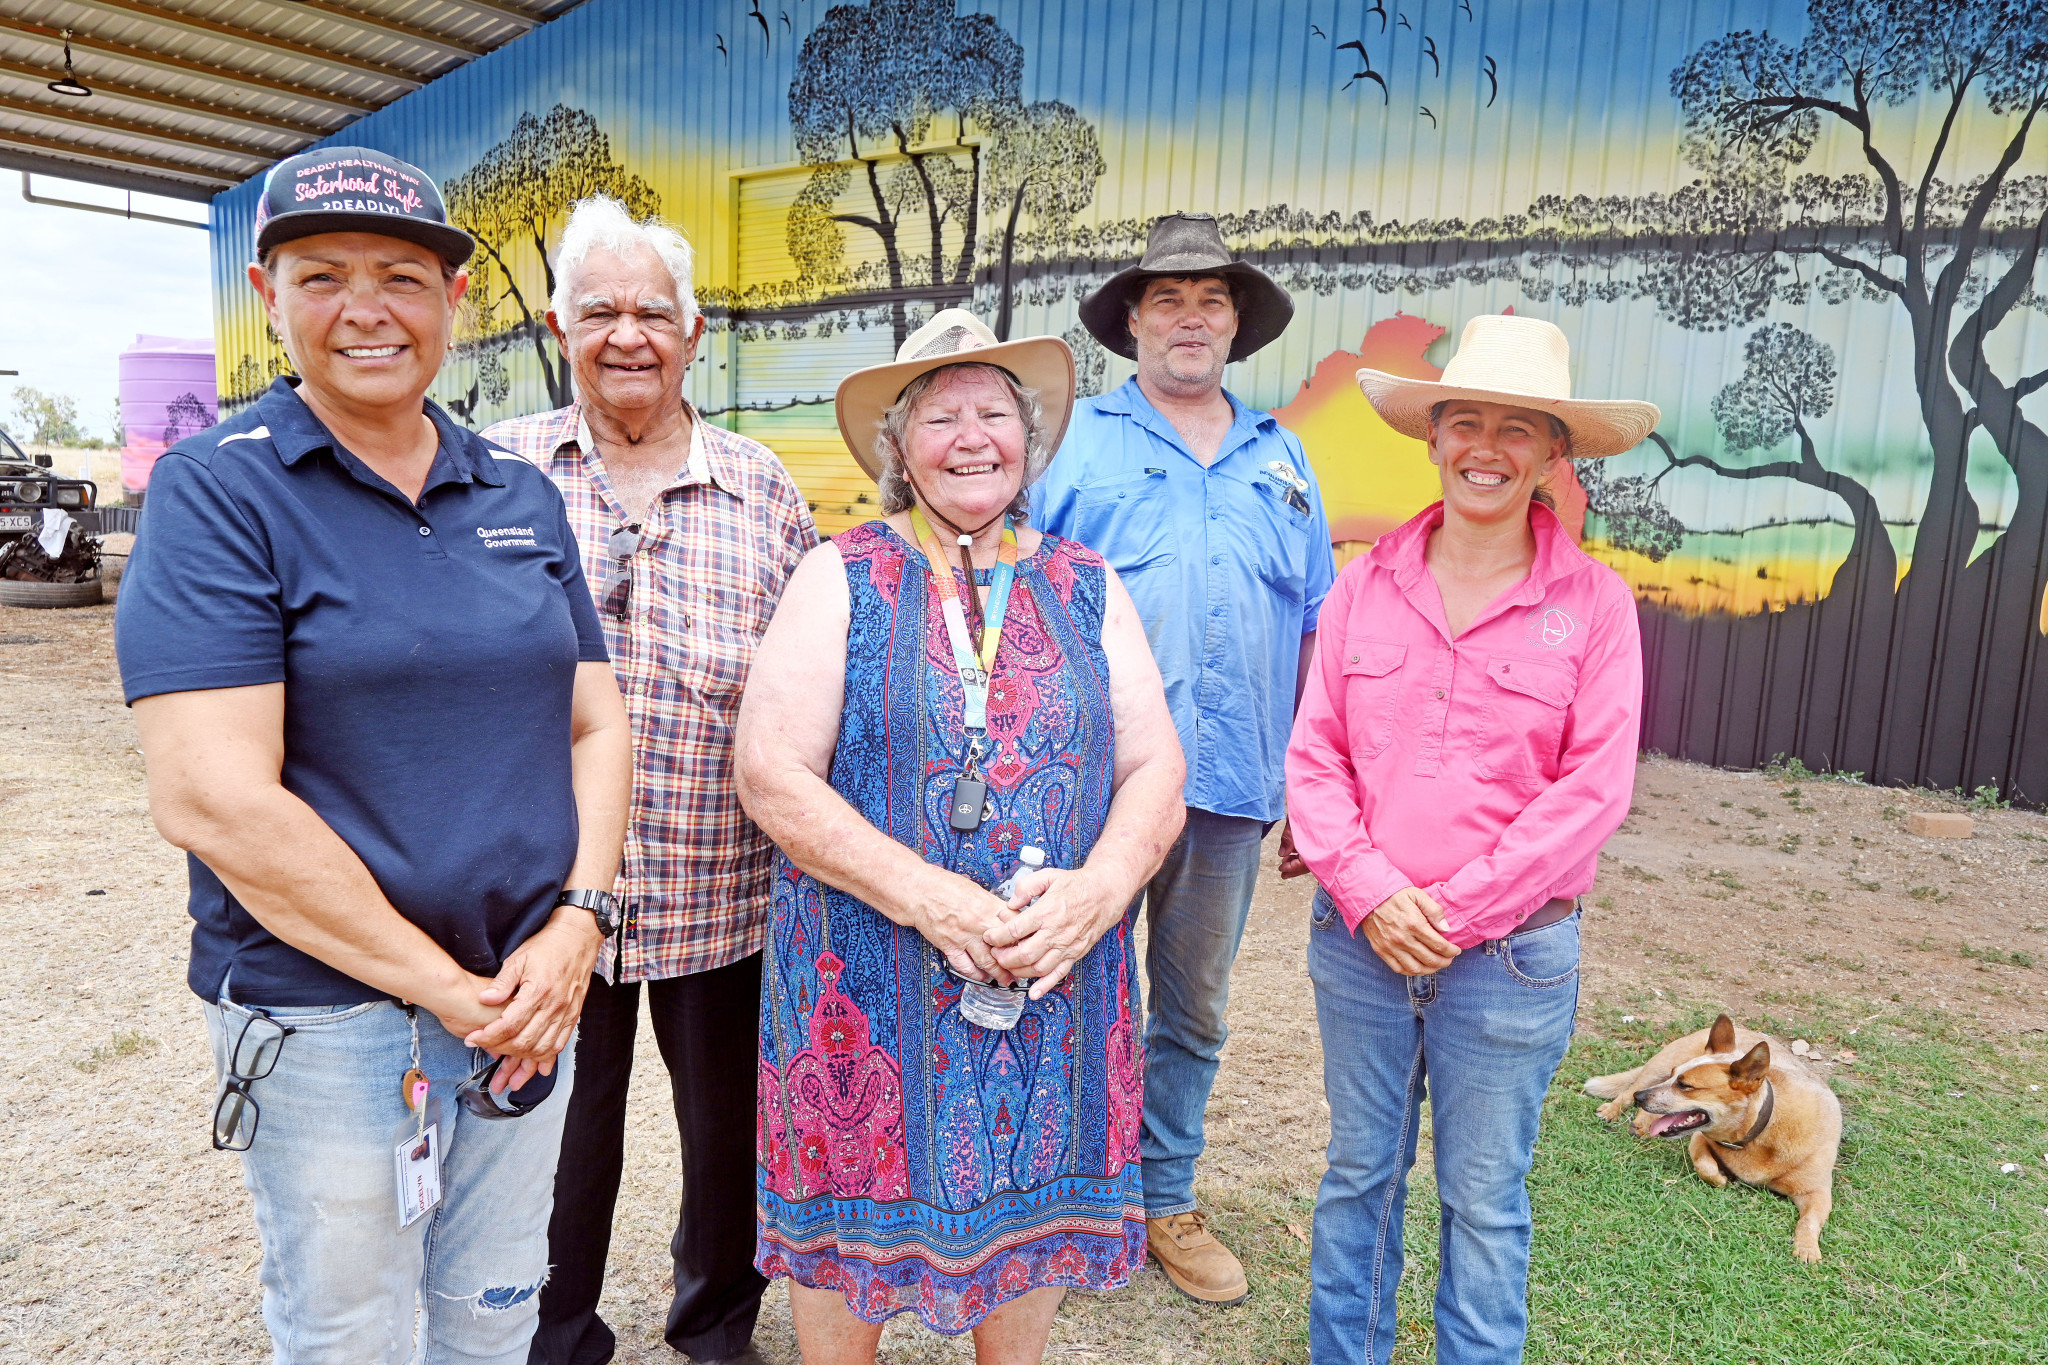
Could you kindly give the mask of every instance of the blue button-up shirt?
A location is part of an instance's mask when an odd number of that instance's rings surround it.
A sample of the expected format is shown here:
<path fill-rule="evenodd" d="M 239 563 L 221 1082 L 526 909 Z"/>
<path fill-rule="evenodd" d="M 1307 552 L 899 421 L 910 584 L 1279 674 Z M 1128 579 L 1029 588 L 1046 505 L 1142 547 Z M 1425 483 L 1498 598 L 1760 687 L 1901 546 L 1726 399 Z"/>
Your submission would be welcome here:
<path fill-rule="evenodd" d="M 1032 524 L 1095 549 L 1115 568 L 1134 600 L 1159 667 L 1187 763 L 1185 804 L 1215 814 L 1275 821 L 1284 813 L 1284 761 L 1292 720 L 1302 637 L 1315 630 L 1321 604 L 1334 579 L 1332 550 L 1320 491 L 1298 438 L 1267 413 L 1250 409 L 1226 392 L 1236 418 L 1212 464 L 1203 467 L 1174 426 L 1151 405 L 1133 378 L 1109 394 L 1079 400 L 1058 455 L 1033 491 Z"/>

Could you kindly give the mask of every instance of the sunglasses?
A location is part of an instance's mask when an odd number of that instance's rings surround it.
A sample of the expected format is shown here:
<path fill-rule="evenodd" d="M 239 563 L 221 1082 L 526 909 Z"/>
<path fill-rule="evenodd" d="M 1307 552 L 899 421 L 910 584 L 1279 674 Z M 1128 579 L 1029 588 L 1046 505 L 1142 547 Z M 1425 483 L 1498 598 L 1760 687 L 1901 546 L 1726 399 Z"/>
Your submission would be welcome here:
<path fill-rule="evenodd" d="M 253 1083 L 272 1074 L 280 1056 L 284 1039 L 297 1030 L 278 1023 L 261 1009 L 253 1009 L 245 1021 L 230 1052 L 227 1078 L 213 1114 L 213 1149 L 227 1151 L 249 1151 L 260 1121 L 260 1107 L 250 1090 Z"/>
<path fill-rule="evenodd" d="M 608 560 L 599 595 L 599 609 L 606 614 L 622 617 L 626 615 L 630 600 L 632 584 L 632 558 L 652 543 L 652 538 L 641 533 L 638 524 L 619 528 L 610 534 L 607 544 Z"/>
<path fill-rule="evenodd" d="M 489 1086 L 506 1059 L 494 1056 L 461 1084 L 455 1092 L 456 1100 L 466 1112 L 483 1119 L 508 1119 L 521 1117 L 539 1107 L 553 1091 L 553 1078 L 536 1076 L 517 1091 L 493 1092 Z M 540 1095 L 529 1100 L 520 1100 L 518 1094 L 540 1088 Z"/>

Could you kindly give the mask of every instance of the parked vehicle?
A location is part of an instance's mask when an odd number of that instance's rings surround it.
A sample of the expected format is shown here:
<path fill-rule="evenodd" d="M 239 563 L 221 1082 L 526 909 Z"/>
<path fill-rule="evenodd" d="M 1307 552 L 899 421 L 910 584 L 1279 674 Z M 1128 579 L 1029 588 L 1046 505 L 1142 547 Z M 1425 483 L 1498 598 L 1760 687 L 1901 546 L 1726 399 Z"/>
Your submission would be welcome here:
<path fill-rule="evenodd" d="M 100 551 L 101 521 L 95 482 L 54 475 L 48 455 L 30 456 L 0 428 L 0 605 L 31 607 L 66 607 L 98 604 L 103 598 Z"/>

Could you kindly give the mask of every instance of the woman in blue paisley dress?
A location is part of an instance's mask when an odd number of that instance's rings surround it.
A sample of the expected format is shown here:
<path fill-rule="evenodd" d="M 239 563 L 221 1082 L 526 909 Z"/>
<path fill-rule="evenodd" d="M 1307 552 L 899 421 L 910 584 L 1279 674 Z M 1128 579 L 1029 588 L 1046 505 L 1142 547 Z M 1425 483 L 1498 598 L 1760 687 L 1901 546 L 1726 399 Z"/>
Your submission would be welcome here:
<path fill-rule="evenodd" d="M 1064 1289 L 1122 1287 L 1146 1253 L 1138 1139 L 1143 1080 L 1131 906 L 1179 831 L 1184 767 L 1156 668 L 1129 597 L 1098 554 L 1022 525 L 1026 486 L 1048 463 L 1073 405 L 1072 357 L 1052 336 L 1000 344 L 971 314 L 947 309 L 905 341 L 898 362 L 849 375 L 838 397 L 841 431 L 881 489 L 884 515 L 816 549 L 797 569 L 762 642 L 740 717 L 735 752 L 741 800 L 780 849 L 763 993 L 758 1131 L 759 1269 L 789 1279 L 798 1341 L 807 1365 L 872 1362 L 884 1320 L 907 1311 L 941 1334 L 973 1332 L 982 1365 L 1040 1360 Z M 963 980 L 1031 984 L 1014 1029 L 983 1028 L 962 1015 Z M 1047 870 L 1022 875 L 1007 903 L 992 894 L 1028 845 L 1046 851 Z"/>

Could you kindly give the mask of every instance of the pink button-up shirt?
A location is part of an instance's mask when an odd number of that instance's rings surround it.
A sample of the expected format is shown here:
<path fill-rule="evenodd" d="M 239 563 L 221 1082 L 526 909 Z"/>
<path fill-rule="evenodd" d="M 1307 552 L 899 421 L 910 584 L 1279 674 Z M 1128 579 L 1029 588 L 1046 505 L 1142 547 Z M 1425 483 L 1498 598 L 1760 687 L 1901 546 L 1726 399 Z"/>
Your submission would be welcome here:
<path fill-rule="evenodd" d="M 1548 508 L 1531 505 L 1537 553 L 1528 578 L 1487 606 L 1460 637 L 1452 639 L 1438 586 L 1424 562 L 1429 533 L 1444 520 L 1440 502 L 1384 537 L 1340 574 L 1322 608 L 1318 646 L 1287 754 L 1287 803 L 1296 847 L 1353 930 L 1383 902 L 1404 887 L 1420 887 L 1445 909 L 1449 941 L 1463 949 L 1506 935 L 1549 899 L 1583 893 L 1594 881 L 1598 851 L 1627 815 L 1633 786 L 1643 683 L 1636 604 L 1622 578 L 1581 551 Z"/>

